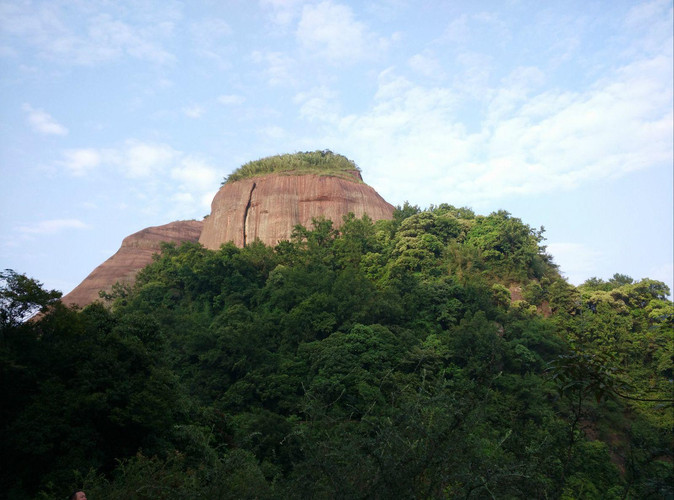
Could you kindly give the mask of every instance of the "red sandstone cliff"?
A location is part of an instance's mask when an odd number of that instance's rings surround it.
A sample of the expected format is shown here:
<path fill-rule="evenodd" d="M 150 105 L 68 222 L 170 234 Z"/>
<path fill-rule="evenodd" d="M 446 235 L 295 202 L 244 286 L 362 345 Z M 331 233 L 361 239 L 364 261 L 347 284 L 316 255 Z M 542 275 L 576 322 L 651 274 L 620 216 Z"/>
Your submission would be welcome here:
<path fill-rule="evenodd" d="M 231 241 L 239 247 L 258 239 L 268 245 L 276 245 L 279 241 L 290 238 L 294 227 L 299 224 L 311 229 L 312 218 L 322 216 L 333 221 L 336 228 L 341 224 L 343 216 L 352 212 L 359 218 L 366 214 L 373 220 L 392 218 L 394 207 L 388 203 L 372 188 L 361 182 L 359 172 L 353 172 L 354 182 L 343 177 L 312 175 L 291 175 L 273 174 L 241 180 L 225 184 L 214 197 L 210 216 L 204 222 L 204 227 L 199 241 L 208 249 L 218 249 L 222 243 Z"/>
<path fill-rule="evenodd" d="M 62 302 L 67 305 L 73 304 L 83 307 L 98 299 L 100 290 L 109 291 L 115 282 L 130 283 L 134 280 L 136 273 L 152 261 L 152 255 L 160 251 L 162 242 L 173 242 L 177 243 L 186 241 L 197 242 L 201 233 L 203 221 L 191 221 L 179 221 L 160 226 L 146 228 L 127 237 L 123 241 L 120 249 L 111 257 L 95 269 L 74 289 L 62 298 Z"/>
<path fill-rule="evenodd" d="M 392 218 L 394 207 L 381 198 L 374 189 L 361 182 L 360 172 L 355 171 L 345 174 L 354 176 L 353 181 L 343 177 L 310 174 L 300 175 L 271 174 L 237 181 L 225 184 L 213 199 L 211 215 L 204 221 L 178 221 L 161 226 L 146 228 L 125 238 L 118 252 L 96 268 L 83 282 L 63 298 L 63 303 L 67 305 L 73 304 L 83 307 L 99 299 L 99 290 L 110 291 L 115 282 L 132 283 L 138 271 L 152 262 L 152 255 L 160 251 L 162 242 L 200 242 L 208 249 L 217 249 L 224 243 L 231 241 L 240 247 L 257 239 L 268 245 L 276 245 L 279 241 L 290 238 L 294 227 L 299 224 L 311 229 L 312 218 L 322 216 L 333 221 L 335 227 L 339 227 L 343 216 L 352 211 L 359 218 L 366 214 L 373 220 Z"/>

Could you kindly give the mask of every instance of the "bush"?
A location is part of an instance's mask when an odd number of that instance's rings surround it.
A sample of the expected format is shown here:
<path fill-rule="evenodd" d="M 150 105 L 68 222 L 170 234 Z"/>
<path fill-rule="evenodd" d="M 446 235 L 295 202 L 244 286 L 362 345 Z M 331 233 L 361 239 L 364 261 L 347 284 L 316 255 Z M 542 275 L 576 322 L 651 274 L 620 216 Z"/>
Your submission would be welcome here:
<path fill-rule="evenodd" d="M 249 162 L 241 166 L 227 177 L 223 183 L 224 184 L 248 178 L 275 173 L 282 173 L 288 175 L 316 174 L 342 177 L 354 181 L 360 181 L 350 173 L 361 171 L 352 160 L 328 150 L 310 152 L 300 152 L 292 154 L 276 155 Z"/>

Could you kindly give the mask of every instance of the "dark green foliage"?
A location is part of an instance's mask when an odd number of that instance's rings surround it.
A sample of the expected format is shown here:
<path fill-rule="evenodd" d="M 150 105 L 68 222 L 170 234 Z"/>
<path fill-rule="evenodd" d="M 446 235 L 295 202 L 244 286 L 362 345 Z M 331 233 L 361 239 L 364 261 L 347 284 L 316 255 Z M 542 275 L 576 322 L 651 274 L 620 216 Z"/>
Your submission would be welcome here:
<path fill-rule="evenodd" d="M 0 273 L 0 326 L 3 330 L 17 325 L 40 311 L 44 311 L 61 297 L 61 293 L 55 290 L 49 291 L 43 290 L 40 282 L 29 278 L 14 271 L 7 269 Z"/>
<path fill-rule="evenodd" d="M 423 211 L 406 203 L 389 222 L 347 216 L 338 230 L 331 221 L 316 219 L 313 228 L 296 227 L 292 240 L 271 248 L 255 242 L 242 249 L 229 244 L 211 252 L 197 244 L 167 245 L 153 263 L 138 274 L 134 288 L 113 291 L 111 310 L 96 304 L 79 311 L 64 308 L 32 280 L 9 271 L 3 273 L 1 351 L 1 487 L 8 498 L 62 498 L 75 487 L 83 487 L 91 498 L 662 498 L 671 497 L 672 357 L 674 350 L 674 308 L 662 283 L 617 275 L 608 283 L 595 280 L 576 289 L 562 279 L 541 246 L 542 234 L 502 211 L 485 217 L 445 204 Z M 24 322 L 28 311 L 45 309 L 40 321 Z"/>

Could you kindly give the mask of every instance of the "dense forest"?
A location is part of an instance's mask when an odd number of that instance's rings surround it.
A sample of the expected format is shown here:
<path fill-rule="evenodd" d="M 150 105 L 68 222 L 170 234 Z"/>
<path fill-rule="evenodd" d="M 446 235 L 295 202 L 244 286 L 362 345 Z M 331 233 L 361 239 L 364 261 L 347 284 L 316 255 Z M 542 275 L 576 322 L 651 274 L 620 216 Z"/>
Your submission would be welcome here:
<path fill-rule="evenodd" d="M 375 222 L 348 216 L 337 231 L 330 220 L 315 220 L 313 228 L 296 227 L 293 238 L 272 248 L 256 242 L 241 249 L 229 244 L 214 252 L 197 244 L 167 245 L 153 263 L 139 273 L 134 287 L 117 286 L 99 302 L 77 311 L 60 305 L 58 292 L 46 290 L 35 280 L 7 269 L 1 275 L 1 492 L 8 498 L 64 498 L 76 487 L 84 488 L 90 500 L 110 499 L 261 498 L 480 498 L 639 499 L 674 498 L 672 465 L 674 308 L 664 283 L 617 274 L 610 280 L 591 279 L 577 288 L 566 282 L 545 250 L 543 232 L 502 211 L 483 216 L 445 204 L 424 210 L 406 204 L 396 210 L 393 220 Z"/>

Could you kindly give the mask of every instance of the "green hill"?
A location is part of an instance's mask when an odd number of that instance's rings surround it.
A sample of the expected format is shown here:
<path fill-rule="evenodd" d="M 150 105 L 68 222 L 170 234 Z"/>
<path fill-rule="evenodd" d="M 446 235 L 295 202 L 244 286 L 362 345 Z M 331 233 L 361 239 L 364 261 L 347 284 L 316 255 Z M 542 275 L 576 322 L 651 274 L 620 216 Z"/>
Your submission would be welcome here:
<path fill-rule="evenodd" d="M 424 210 L 406 204 L 396 210 L 393 220 L 372 221 L 348 216 L 338 231 L 330 221 L 316 220 L 313 228 L 297 227 L 292 239 L 273 248 L 258 244 L 210 251 L 197 244 L 167 245 L 153 263 L 138 274 L 134 289 L 117 288 L 108 298 L 109 307 L 97 303 L 79 311 L 61 307 L 32 280 L 6 270 L 2 275 L 1 299 L 2 435 L 0 485 L 9 498 L 64 498 L 74 487 L 84 488 L 90 498 L 597 498 L 672 498 L 672 394 L 674 338 L 674 308 L 663 283 L 617 275 L 607 283 L 596 278 L 577 288 L 563 280 L 543 244 L 543 233 L 502 210 L 485 216 L 446 204 Z M 32 309 L 52 304 L 39 322 L 21 322 Z"/>

